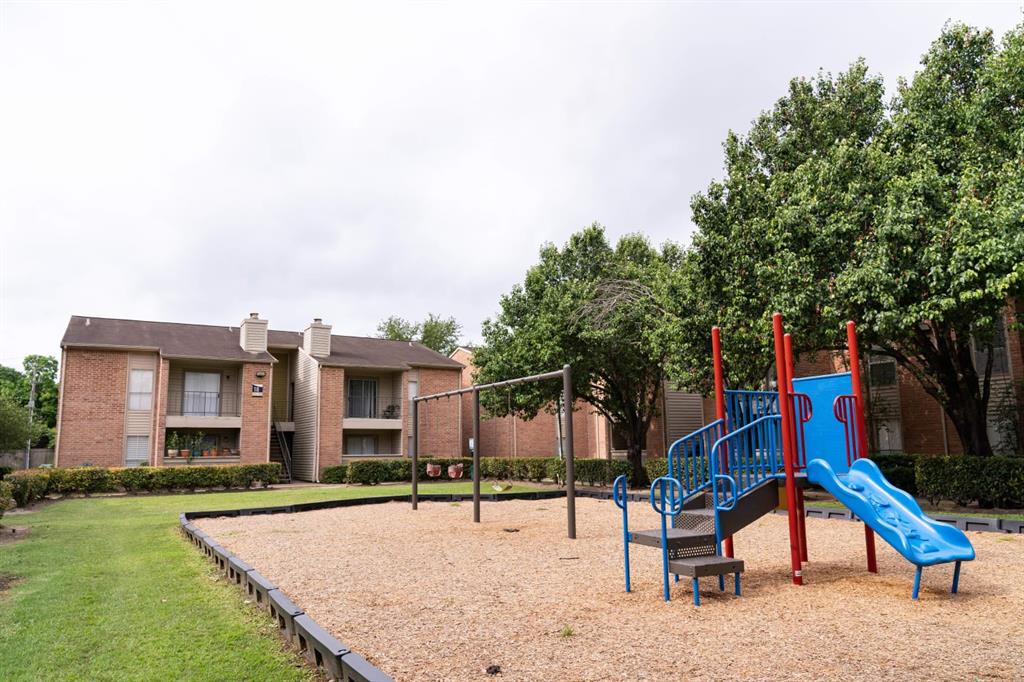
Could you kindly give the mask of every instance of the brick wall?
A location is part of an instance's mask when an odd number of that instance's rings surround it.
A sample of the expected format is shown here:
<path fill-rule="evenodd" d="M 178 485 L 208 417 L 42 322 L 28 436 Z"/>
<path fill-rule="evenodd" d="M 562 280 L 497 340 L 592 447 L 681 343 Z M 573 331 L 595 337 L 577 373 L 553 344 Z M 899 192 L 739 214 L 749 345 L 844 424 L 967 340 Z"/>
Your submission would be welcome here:
<path fill-rule="evenodd" d="M 64 380 L 60 388 L 62 401 L 59 449 L 56 462 L 62 467 L 77 466 L 88 463 L 97 466 L 122 466 L 124 461 L 124 434 L 129 354 L 125 352 L 66 349 L 65 354 Z"/>
<path fill-rule="evenodd" d="M 244 464 L 264 463 L 269 461 L 269 420 L 272 390 L 272 368 L 270 364 L 244 363 L 240 379 L 241 401 L 241 426 L 239 438 L 240 462 Z M 252 396 L 251 387 L 253 383 L 264 384 L 264 392 L 262 396 Z M 265 372 L 266 376 L 260 378 L 256 377 L 256 372 Z"/>
<path fill-rule="evenodd" d="M 461 432 L 459 418 L 462 402 L 456 397 L 449 399 L 432 400 L 419 405 L 419 455 L 425 457 L 458 457 L 461 453 L 460 444 Z M 424 395 L 458 389 L 462 371 L 437 369 L 419 368 L 419 394 Z"/>
<path fill-rule="evenodd" d="M 325 468 L 341 464 L 343 449 L 343 431 L 345 388 L 345 368 L 322 366 L 320 370 L 319 414 L 318 428 L 319 432 L 319 475 Z"/>

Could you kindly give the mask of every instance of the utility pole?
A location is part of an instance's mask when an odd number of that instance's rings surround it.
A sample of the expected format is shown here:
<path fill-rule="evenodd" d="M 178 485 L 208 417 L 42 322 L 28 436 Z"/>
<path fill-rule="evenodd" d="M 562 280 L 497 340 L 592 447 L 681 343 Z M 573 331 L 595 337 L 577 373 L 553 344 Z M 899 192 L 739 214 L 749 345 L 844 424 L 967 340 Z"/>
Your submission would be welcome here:
<path fill-rule="evenodd" d="M 28 405 L 29 415 L 29 420 L 30 428 L 33 423 L 37 383 L 37 370 L 33 367 L 30 374 L 31 379 Z M 25 462 L 25 469 L 29 469 L 30 465 L 32 438 L 31 432 L 26 443 Z"/>

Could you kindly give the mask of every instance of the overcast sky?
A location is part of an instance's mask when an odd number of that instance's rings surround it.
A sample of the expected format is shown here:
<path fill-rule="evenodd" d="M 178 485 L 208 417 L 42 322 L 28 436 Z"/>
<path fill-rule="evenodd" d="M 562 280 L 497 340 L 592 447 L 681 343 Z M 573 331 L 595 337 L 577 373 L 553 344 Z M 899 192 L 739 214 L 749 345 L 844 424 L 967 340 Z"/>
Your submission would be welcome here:
<path fill-rule="evenodd" d="M 742 131 L 785 91 L 788 78 L 841 69 L 862 55 L 892 90 L 898 76 L 909 76 L 947 19 L 961 20 L 1004 32 L 1022 20 L 1021 4 L 565 3 L 428 5 L 245 3 L 0 2 L 0 363 L 16 367 L 27 353 L 59 354 L 59 341 L 71 314 L 234 325 L 256 310 L 276 328 L 301 330 L 313 316 L 323 317 L 339 333 L 372 335 L 379 320 L 393 314 L 419 320 L 429 312 L 457 316 L 470 340 L 478 339 L 480 322 L 497 310 L 498 297 L 522 277 L 545 240 L 562 244 L 571 233 L 596 219 L 614 236 L 640 230 L 656 241 L 688 241 L 691 230 L 689 198 L 723 173 L 721 144 L 729 128 Z"/>

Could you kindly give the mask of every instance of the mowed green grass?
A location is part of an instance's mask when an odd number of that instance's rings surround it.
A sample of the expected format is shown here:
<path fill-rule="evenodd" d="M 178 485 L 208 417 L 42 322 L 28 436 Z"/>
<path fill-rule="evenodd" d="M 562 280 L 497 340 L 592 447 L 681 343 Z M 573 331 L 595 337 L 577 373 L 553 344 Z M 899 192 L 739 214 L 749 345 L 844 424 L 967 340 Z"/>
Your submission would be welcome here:
<path fill-rule="evenodd" d="M 3 517 L 4 524 L 32 527 L 28 538 L 0 546 L 0 576 L 15 576 L 18 581 L 0 595 L 0 680 L 266 680 L 281 681 L 313 679 L 311 671 L 283 646 L 270 619 L 243 601 L 240 590 L 226 583 L 178 531 L 178 513 L 185 511 L 228 509 L 369 496 L 409 493 L 409 485 L 394 486 L 309 488 L 229 493 L 69 499 L 44 506 L 30 513 Z M 421 492 L 471 492 L 471 483 L 423 485 Z M 511 493 L 530 489 L 517 486 Z"/>

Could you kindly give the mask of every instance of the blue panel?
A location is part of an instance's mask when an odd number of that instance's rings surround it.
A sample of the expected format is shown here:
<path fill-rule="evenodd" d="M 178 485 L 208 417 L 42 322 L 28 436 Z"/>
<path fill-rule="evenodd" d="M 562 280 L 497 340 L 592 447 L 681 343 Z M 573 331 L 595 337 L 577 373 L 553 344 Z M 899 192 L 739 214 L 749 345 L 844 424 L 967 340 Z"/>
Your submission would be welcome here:
<path fill-rule="evenodd" d="M 844 425 L 834 417 L 833 402 L 837 396 L 852 393 L 852 383 L 850 372 L 793 379 L 793 387 L 796 392 L 808 395 L 812 402 L 812 418 L 804 425 L 806 441 L 806 457 L 808 462 L 813 459 L 825 459 L 836 473 L 844 473 L 848 470 L 844 437 Z"/>

